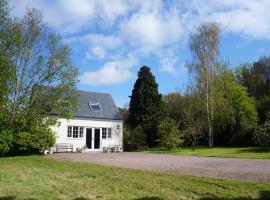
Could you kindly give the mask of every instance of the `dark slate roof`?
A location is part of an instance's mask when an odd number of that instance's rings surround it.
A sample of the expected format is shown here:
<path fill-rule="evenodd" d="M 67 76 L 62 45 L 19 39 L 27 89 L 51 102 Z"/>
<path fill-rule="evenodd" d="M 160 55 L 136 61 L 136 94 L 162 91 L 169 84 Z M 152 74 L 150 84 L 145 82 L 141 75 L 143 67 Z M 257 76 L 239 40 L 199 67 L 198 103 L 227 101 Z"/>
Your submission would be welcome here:
<path fill-rule="evenodd" d="M 74 117 L 95 118 L 98 119 L 108 119 L 119 120 L 123 120 L 123 119 L 116 106 L 110 94 L 102 93 L 91 92 L 76 90 L 77 95 L 78 99 L 78 103 L 77 108 L 74 114 Z M 94 103 L 99 103 L 101 107 L 101 111 L 91 111 L 89 107 L 89 102 Z"/>

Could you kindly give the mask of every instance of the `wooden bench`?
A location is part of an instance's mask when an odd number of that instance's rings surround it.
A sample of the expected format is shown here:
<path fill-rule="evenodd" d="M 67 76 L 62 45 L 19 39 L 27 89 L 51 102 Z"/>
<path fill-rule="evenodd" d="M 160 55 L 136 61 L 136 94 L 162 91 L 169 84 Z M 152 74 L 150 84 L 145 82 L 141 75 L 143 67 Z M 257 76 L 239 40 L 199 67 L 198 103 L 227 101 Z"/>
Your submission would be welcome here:
<path fill-rule="evenodd" d="M 73 149 L 73 145 L 70 143 L 58 143 L 54 146 L 56 146 L 56 152 L 59 152 L 59 150 L 63 150 L 68 151 L 70 150 L 72 153 Z"/>

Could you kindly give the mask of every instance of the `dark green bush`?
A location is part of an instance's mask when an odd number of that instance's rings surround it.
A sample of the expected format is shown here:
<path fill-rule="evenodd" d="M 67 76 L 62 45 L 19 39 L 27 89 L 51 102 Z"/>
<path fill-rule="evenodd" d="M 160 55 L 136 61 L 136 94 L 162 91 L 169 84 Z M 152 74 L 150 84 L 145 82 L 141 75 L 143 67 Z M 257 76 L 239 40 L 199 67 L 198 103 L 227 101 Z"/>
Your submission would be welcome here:
<path fill-rule="evenodd" d="M 54 145 L 55 143 L 55 136 L 51 129 L 50 128 L 42 127 L 35 127 L 31 129 L 30 132 L 21 132 L 17 134 L 16 135 L 16 145 L 19 151 L 22 152 L 35 152 L 39 150 L 43 150 L 48 149 Z"/>
<path fill-rule="evenodd" d="M 12 131 L 8 130 L 2 130 L 0 133 L 0 156 L 2 156 L 7 154 L 14 148 L 13 144 L 14 146 L 14 135 Z"/>
<path fill-rule="evenodd" d="M 257 128 L 254 134 L 254 142 L 259 145 L 264 146 L 270 146 L 270 113 L 268 113 L 267 116 L 267 118 L 265 122 L 259 126 Z"/>
<path fill-rule="evenodd" d="M 124 139 L 123 144 L 124 142 L 124 147 L 125 151 L 132 151 L 140 149 L 147 147 L 147 137 L 145 129 L 141 126 L 137 126 L 136 128 L 132 129 L 128 127 L 125 127 L 124 130 Z"/>

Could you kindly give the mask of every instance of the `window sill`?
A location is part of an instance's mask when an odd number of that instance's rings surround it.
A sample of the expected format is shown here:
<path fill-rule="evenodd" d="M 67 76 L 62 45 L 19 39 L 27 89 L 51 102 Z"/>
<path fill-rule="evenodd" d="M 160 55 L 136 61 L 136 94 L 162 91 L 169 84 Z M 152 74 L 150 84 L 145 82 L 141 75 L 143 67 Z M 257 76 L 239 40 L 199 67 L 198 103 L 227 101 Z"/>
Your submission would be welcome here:
<path fill-rule="evenodd" d="M 71 140 L 84 140 L 84 138 L 71 138 L 67 137 L 66 139 Z"/>

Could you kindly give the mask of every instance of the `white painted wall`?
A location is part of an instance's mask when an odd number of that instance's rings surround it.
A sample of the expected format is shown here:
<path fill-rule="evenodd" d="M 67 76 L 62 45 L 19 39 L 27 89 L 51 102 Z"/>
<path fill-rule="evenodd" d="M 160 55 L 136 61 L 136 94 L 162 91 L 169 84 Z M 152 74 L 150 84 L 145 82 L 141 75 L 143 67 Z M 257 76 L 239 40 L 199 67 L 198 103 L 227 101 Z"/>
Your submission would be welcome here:
<path fill-rule="evenodd" d="M 56 144 L 59 143 L 69 143 L 73 144 L 73 151 L 77 151 L 76 150 L 77 147 L 81 148 L 85 146 L 86 144 L 86 128 L 100 128 L 100 147 L 99 151 L 102 151 L 103 147 L 106 147 L 115 145 L 119 145 L 122 151 L 123 147 L 123 122 L 121 121 L 99 120 L 98 119 L 78 118 L 68 120 L 63 118 L 60 118 L 57 125 L 53 127 L 52 128 L 56 135 Z M 75 126 L 84 127 L 84 131 L 83 138 L 68 138 L 67 136 L 67 132 L 68 126 Z M 102 139 L 102 132 L 101 128 L 112 128 L 112 138 L 110 139 Z M 118 124 L 120 127 L 119 131 L 117 128 Z M 86 149 L 88 150 L 86 151 L 96 151 L 94 150 Z"/>

